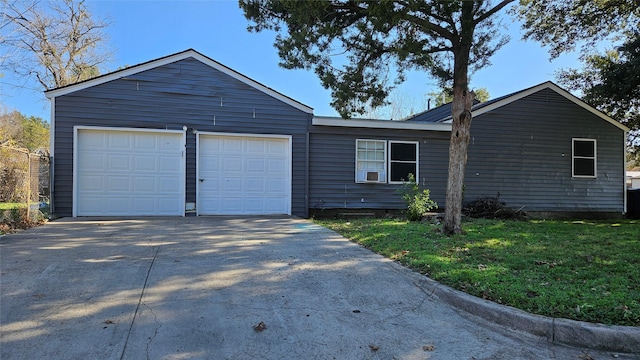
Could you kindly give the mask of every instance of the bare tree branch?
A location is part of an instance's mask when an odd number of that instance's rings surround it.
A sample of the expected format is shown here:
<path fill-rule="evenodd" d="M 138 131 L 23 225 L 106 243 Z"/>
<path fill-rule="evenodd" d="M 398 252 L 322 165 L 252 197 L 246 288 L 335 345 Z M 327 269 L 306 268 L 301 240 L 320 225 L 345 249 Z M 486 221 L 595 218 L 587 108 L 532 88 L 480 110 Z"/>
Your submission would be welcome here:
<path fill-rule="evenodd" d="M 3 56 L 0 69 L 13 72 L 22 76 L 28 76 L 39 82 L 45 90 L 67 85 L 99 75 L 101 66 L 105 65 L 111 58 L 111 53 L 103 48 L 105 37 L 103 30 L 110 24 L 105 20 L 94 20 L 86 7 L 84 0 L 77 1 L 73 0 L 52 1 L 32 0 L 29 4 L 17 2 L 10 3 L 9 0 L 0 0 L 5 10 L 3 14 L 7 22 L 3 27 L 8 27 L 12 35 L 1 39 L 0 44 L 3 51 L 11 55 Z"/>

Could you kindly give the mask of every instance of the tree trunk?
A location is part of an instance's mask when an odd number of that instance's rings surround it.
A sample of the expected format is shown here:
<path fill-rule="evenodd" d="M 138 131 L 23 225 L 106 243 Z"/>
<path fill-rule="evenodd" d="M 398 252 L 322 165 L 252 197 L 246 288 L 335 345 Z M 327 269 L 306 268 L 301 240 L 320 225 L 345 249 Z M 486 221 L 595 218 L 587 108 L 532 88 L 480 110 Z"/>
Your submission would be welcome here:
<path fill-rule="evenodd" d="M 444 224 L 443 225 L 443 232 L 450 235 L 464 233 L 461 225 L 463 188 L 471 123 L 472 118 L 471 109 L 476 94 L 468 90 L 468 68 L 475 24 L 473 18 L 473 2 L 463 2 L 461 16 L 461 35 L 458 41 L 454 41 L 453 48 L 454 60 L 453 81 L 452 128 L 449 152 L 449 165 Z"/>
<path fill-rule="evenodd" d="M 467 160 L 467 153 L 470 136 L 470 129 L 472 117 L 471 112 L 471 108 L 475 97 L 473 92 L 467 91 L 466 87 L 457 89 L 454 85 L 454 99 L 452 105 L 452 111 L 453 117 L 451 137 L 449 151 L 449 164 L 445 214 L 443 232 L 447 234 L 459 234 L 463 233 L 461 225 L 461 217 L 463 188 L 465 171 Z"/>

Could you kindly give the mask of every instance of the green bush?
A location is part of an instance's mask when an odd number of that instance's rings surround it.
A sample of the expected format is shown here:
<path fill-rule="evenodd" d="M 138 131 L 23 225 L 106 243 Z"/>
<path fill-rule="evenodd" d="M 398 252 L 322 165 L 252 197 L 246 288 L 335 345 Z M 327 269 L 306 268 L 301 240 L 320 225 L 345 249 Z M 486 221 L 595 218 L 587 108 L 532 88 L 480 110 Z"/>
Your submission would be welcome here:
<path fill-rule="evenodd" d="M 401 194 L 403 199 L 407 205 L 406 215 L 409 221 L 418 221 L 422 219 L 427 212 L 438 207 L 437 203 L 430 198 L 430 189 L 420 189 L 419 184 L 415 181 L 415 177 L 413 174 L 409 174 L 409 181 L 404 183 L 402 188 L 398 190 Z"/>

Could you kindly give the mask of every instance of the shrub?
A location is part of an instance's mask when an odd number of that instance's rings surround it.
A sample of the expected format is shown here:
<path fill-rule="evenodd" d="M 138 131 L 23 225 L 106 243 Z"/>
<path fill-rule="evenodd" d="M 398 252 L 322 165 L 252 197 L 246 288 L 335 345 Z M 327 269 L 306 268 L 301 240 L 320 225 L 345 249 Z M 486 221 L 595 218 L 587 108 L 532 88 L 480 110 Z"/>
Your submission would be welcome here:
<path fill-rule="evenodd" d="M 403 199 L 407 205 L 406 214 L 409 221 L 418 221 L 422 219 L 428 211 L 437 208 L 437 203 L 430 198 L 430 189 L 420 189 L 419 184 L 415 181 L 415 177 L 413 174 L 409 174 L 409 181 L 404 183 L 402 188 L 398 190 L 401 194 Z"/>
<path fill-rule="evenodd" d="M 508 208 L 505 202 L 499 200 L 499 193 L 494 197 L 483 197 L 468 203 L 463 206 L 462 213 L 467 216 L 475 218 L 498 219 L 522 219 L 526 217 L 526 213 L 521 208 L 516 210 L 517 209 Z"/>

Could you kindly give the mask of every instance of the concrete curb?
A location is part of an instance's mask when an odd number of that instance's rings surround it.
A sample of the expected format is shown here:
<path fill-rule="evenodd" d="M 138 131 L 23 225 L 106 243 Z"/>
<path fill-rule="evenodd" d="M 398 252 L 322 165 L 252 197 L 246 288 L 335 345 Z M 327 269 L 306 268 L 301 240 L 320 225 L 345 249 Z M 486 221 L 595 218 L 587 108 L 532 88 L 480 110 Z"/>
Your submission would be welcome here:
<path fill-rule="evenodd" d="M 640 327 L 624 326 L 614 326 L 577 321 L 561 318 L 554 318 L 533 314 L 508 306 L 502 305 L 470 295 L 441 284 L 425 276 L 420 280 L 421 284 L 416 284 L 426 292 L 436 296 L 447 304 L 496 324 L 539 337 L 546 338 L 548 342 L 597 350 L 636 354 L 640 353 Z"/>

